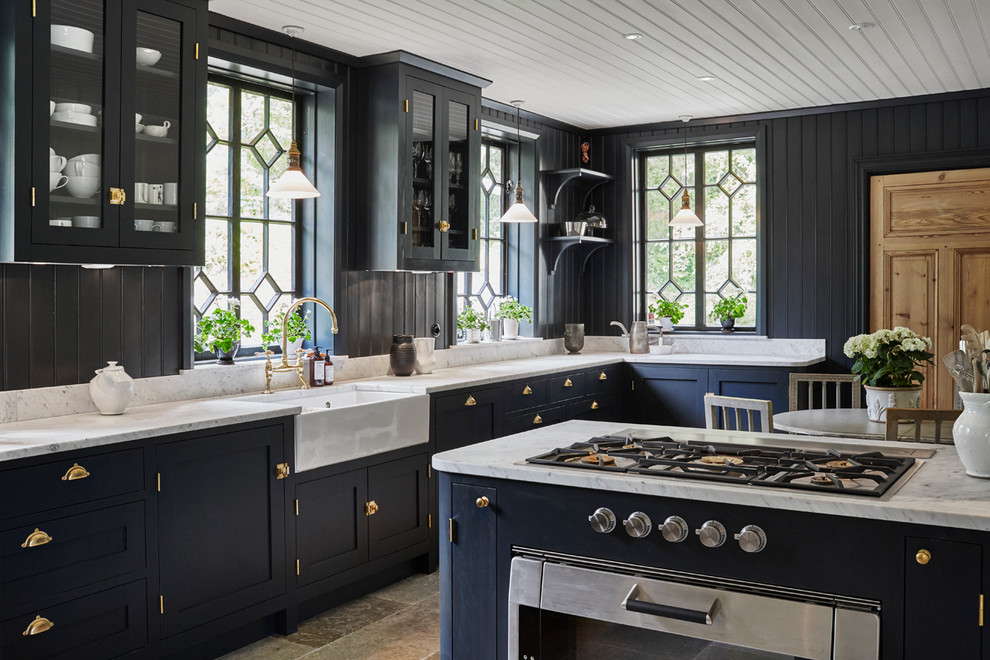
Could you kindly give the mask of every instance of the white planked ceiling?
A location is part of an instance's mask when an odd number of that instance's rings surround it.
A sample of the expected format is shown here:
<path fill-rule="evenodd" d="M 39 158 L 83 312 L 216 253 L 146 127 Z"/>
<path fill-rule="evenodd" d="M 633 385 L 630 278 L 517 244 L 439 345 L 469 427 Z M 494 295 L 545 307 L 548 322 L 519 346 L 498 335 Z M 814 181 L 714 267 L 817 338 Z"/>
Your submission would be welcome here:
<path fill-rule="evenodd" d="M 305 26 L 304 39 L 358 56 L 401 49 L 494 81 L 483 96 L 502 102 L 524 98 L 525 109 L 587 129 L 675 120 L 686 113 L 695 117 L 723 116 L 990 87 L 990 0 L 211 0 L 210 10 L 278 31 L 285 23 Z M 857 32 L 849 29 L 852 23 L 870 23 L 874 26 Z M 629 42 L 622 34 L 640 32 L 644 38 Z M 716 77 L 712 82 L 698 81 L 703 74 Z"/>

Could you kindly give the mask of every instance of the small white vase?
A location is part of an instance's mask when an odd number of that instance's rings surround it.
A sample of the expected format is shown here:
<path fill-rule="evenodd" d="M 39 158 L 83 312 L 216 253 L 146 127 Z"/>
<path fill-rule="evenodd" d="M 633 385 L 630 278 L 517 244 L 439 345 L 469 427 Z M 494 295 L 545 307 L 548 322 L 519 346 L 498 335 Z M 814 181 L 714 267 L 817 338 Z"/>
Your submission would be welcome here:
<path fill-rule="evenodd" d="M 416 350 L 415 371 L 420 374 L 431 374 L 435 366 L 435 357 L 434 353 L 436 340 L 432 337 L 418 337 L 413 340 Z"/>
<path fill-rule="evenodd" d="M 102 415 L 118 415 L 123 413 L 129 402 L 134 390 L 134 380 L 114 361 L 109 361 L 107 367 L 95 371 L 96 375 L 89 383 L 89 390 L 92 400 Z"/>
<path fill-rule="evenodd" d="M 953 424 L 952 435 L 959 457 L 968 475 L 981 478 L 990 478 L 990 394 L 959 392 L 964 408 L 962 413 Z"/>
<path fill-rule="evenodd" d="M 870 421 L 884 423 L 886 422 L 886 408 L 919 408 L 921 391 L 921 386 L 909 387 L 875 387 L 864 385 L 866 392 L 866 406 L 867 416 Z"/>
<path fill-rule="evenodd" d="M 287 344 L 287 356 L 286 356 L 288 360 L 294 360 L 297 354 L 301 350 L 304 339 L 298 339 L 291 342 Z"/>
<path fill-rule="evenodd" d="M 465 337 L 466 343 L 480 343 L 482 335 L 482 330 L 478 328 L 469 328 L 465 330 Z"/>
<path fill-rule="evenodd" d="M 660 327 L 663 332 L 673 332 L 675 329 L 674 325 L 670 317 L 661 317 L 658 319 Z"/>
<path fill-rule="evenodd" d="M 519 325 L 519 321 L 515 319 L 509 319 L 507 318 L 502 320 L 502 339 L 514 340 L 518 338 Z"/>

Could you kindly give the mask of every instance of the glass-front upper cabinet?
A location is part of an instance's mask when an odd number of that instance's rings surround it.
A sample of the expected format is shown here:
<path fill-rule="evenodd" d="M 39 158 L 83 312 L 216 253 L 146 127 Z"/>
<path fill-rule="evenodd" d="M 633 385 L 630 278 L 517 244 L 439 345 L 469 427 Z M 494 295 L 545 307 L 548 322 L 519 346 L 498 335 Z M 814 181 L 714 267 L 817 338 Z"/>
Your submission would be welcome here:
<path fill-rule="evenodd" d="M 438 256 L 437 232 L 440 227 L 440 217 L 436 214 L 437 176 L 436 159 L 443 155 L 437 151 L 436 128 L 437 105 L 439 101 L 432 86 L 424 86 L 411 92 L 410 122 L 412 138 L 411 161 L 411 207 L 410 236 L 411 254 L 416 258 L 432 259 Z"/>
<path fill-rule="evenodd" d="M 476 258 L 477 234 L 475 211 L 477 204 L 475 197 L 478 186 L 473 174 L 477 172 L 476 165 L 480 152 L 480 141 L 471 116 L 471 96 L 448 89 L 445 135 L 447 174 L 445 181 L 446 217 L 442 258 L 449 260 L 471 261 Z"/>
<path fill-rule="evenodd" d="M 32 138 L 30 213 L 13 218 L 22 228 L 2 233 L 15 239 L 3 249 L 3 260 L 123 264 L 196 264 L 202 261 L 202 222 L 197 218 L 199 202 L 204 196 L 204 146 L 194 137 L 203 133 L 195 109 L 201 105 L 200 78 L 205 89 L 205 48 L 200 61 L 199 44 L 205 34 L 206 9 L 162 0 L 49 0 L 35 3 L 37 16 L 31 17 L 30 48 L 18 48 L 14 67 L 33 72 L 31 111 L 18 107 L 18 126 L 29 124 Z M 17 176 L 3 170 L 3 179 Z"/>

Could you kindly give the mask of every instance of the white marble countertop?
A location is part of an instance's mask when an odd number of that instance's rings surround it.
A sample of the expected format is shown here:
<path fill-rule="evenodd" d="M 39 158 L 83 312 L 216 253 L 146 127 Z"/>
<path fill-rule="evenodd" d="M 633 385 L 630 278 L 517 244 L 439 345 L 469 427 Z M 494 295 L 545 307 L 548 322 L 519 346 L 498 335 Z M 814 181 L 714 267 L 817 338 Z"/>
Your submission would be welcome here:
<path fill-rule="evenodd" d="M 121 415 L 104 416 L 98 413 L 86 413 L 0 424 L 0 461 L 88 448 L 116 443 L 250 422 L 297 414 L 302 408 L 290 406 L 243 402 L 227 399 L 203 399 L 158 404 L 129 408 Z"/>
<path fill-rule="evenodd" d="M 778 489 L 552 467 L 518 463 L 528 457 L 581 440 L 630 428 L 648 428 L 681 440 L 711 440 L 721 442 L 752 442 L 755 437 L 768 438 L 771 443 L 781 446 L 812 444 L 845 448 L 878 446 L 876 442 L 778 434 L 774 435 L 654 426 L 648 427 L 623 423 L 579 421 L 575 420 L 438 454 L 432 460 L 433 469 L 445 472 L 581 488 L 607 490 L 825 514 L 990 531 L 990 481 L 967 476 L 953 446 L 904 443 L 883 443 L 887 447 L 938 449 L 932 459 L 921 459 L 922 465 L 903 485 L 879 498 Z"/>

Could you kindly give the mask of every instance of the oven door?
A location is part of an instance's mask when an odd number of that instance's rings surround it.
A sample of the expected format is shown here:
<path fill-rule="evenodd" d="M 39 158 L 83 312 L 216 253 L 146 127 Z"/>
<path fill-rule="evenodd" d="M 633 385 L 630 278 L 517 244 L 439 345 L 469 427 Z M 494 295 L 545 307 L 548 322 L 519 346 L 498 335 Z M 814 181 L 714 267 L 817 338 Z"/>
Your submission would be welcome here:
<path fill-rule="evenodd" d="M 509 600 L 509 657 L 530 660 L 625 658 L 726 658 L 746 649 L 745 658 L 875 659 L 879 657 L 879 617 L 875 610 L 849 609 L 817 593 L 810 599 L 795 599 L 801 592 L 781 589 L 781 596 L 767 595 L 768 586 L 755 584 L 749 593 L 744 584 L 734 580 L 732 590 L 692 582 L 710 583 L 713 579 L 663 571 L 665 580 L 653 576 L 650 569 L 621 572 L 610 567 L 592 568 L 586 564 L 604 565 L 609 562 L 579 558 L 578 563 L 517 556 L 512 559 Z"/>

